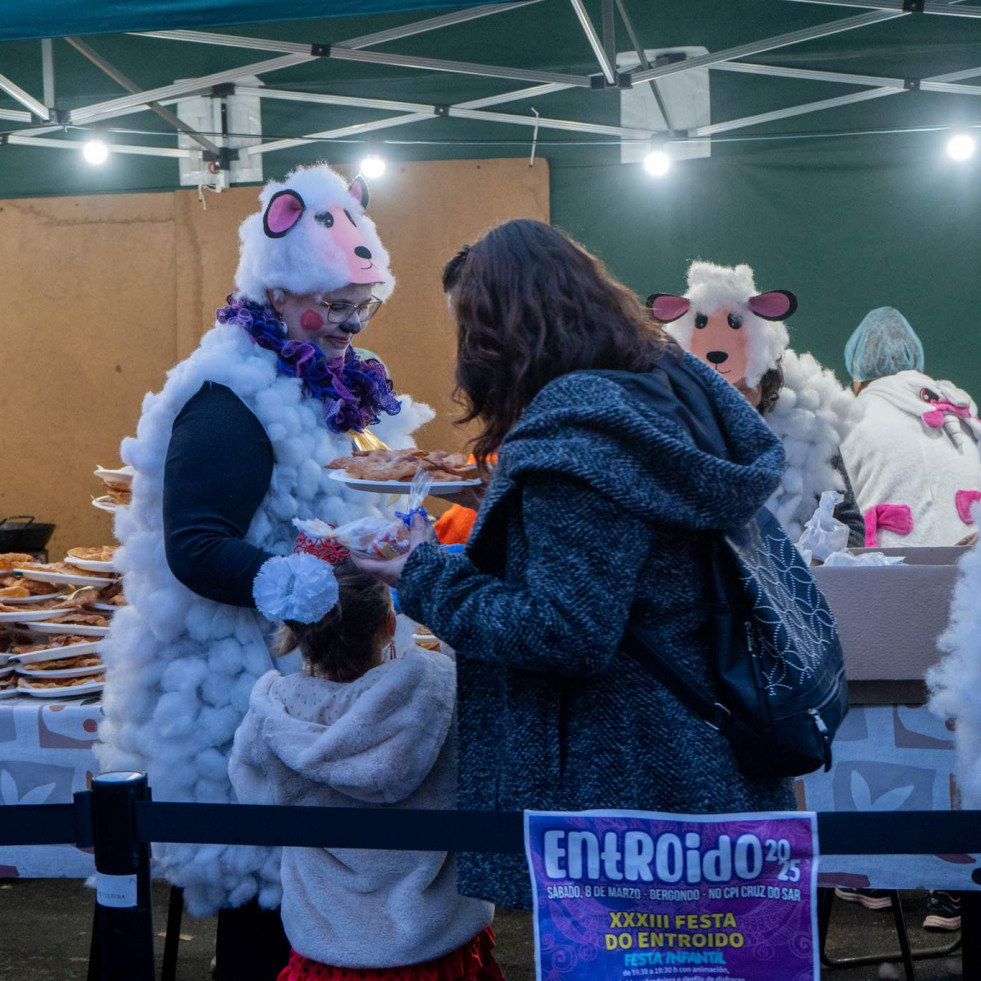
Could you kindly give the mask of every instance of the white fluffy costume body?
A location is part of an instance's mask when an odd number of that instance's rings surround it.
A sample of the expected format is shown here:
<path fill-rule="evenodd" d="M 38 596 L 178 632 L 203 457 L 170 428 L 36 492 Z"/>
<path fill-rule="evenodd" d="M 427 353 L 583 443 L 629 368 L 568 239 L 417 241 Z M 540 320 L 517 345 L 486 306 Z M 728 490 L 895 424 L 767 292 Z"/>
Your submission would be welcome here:
<path fill-rule="evenodd" d="M 961 561 L 960 576 L 954 592 L 948 629 L 940 638 L 937 645 L 948 654 L 926 676 L 931 693 L 930 709 L 941 718 L 955 721 L 956 774 L 964 808 L 981 809 L 981 672 L 981 545 L 975 544 Z M 974 521 L 981 520 L 980 505 L 974 505 Z"/>
<path fill-rule="evenodd" d="M 907 370 L 872 380 L 856 399 L 856 422 L 841 448 L 860 508 L 866 520 L 867 544 L 885 546 L 953 546 L 977 530 L 970 509 L 981 496 L 981 458 L 978 453 L 981 430 L 977 407 L 968 394 L 947 381 L 937 381 L 919 371 Z"/>
<path fill-rule="evenodd" d="M 780 290 L 761 293 L 757 290 L 752 269 L 744 264 L 729 268 L 698 260 L 690 265 L 687 276 L 688 290 L 684 295 L 652 294 L 647 302 L 655 318 L 665 324 L 666 331 L 685 349 L 704 361 L 742 390 L 756 390 L 766 374 L 780 367 L 784 376 L 777 401 L 763 417 L 785 446 L 787 465 L 780 486 L 766 504 L 792 538 L 798 538 L 824 490 L 844 490 L 844 479 L 834 465 L 842 442 L 849 428 L 853 397 L 810 353 L 798 354 L 789 348 L 789 336 L 782 319 L 794 314 L 797 304 L 793 294 Z"/>
<path fill-rule="evenodd" d="M 187 588 L 171 571 L 165 546 L 165 471 L 174 423 L 188 402 L 209 382 L 228 388 L 262 426 L 272 450 L 272 477 L 242 541 L 272 556 L 289 556 L 296 536 L 292 518 L 317 518 L 336 524 L 379 511 L 380 498 L 347 489 L 328 477 L 327 463 L 351 451 L 351 437 L 327 426 L 323 402 L 306 394 L 301 380 L 277 370 L 277 355 L 259 344 L 237 323 L 219 323 L 204 336 L 198 349 L 171 371 L 161 392 L 145 397 L 136 437 L 122 442 L 121 458 L 135 469 L 132 504 L 117 514 L 118 560 L 129 605 L 117 613 L 103 648 L 108 675 L 97 756 L 102 768 L 147 771 L 156 800 L 233 802 L 227 769 L 233 736 L 246 711 L 255 681 L 274 666 L 266 644 L 275 624 L 253 607 L 214 601 Z M 331 208 L 349 208 L 361 232 L 356 248 L 370 249 L 378 291 L 387 295 L 394 284 L 372 224 L 351 202 L 346 183 L 323 166 L 299 172 L 262 192 L 263 212 L 242 224 L 242 260 L 237 278 L 241 296 L 262 301 L 264 269 L 271 270 L 264 287 L 324 292 L 350 281 L 351 262 L 331 256 L 322 218 Z M 258 895 L 264 907 L 279 903 L 279 852 L 257 848 L 166 844 L 153 847 L 156 871 L 184 889 L 187 908 L 195 915 L 210 915 L 223 906 L 237 906 Z M 278 574 L 271 579 L 293 591 L 288 603 L 308 606 L 312 620 L 334 603 L 318 573 L 324 564 L 306 555 L 265 560 L 257 580 L 271 567 Z M 272 198 L 301 187 L 310 220 L 316 214 L 320 228 L 302 228 L 307 244 L 284 266 L 275 246 L 301 242 L 262 232 Z M 434 414 L 403 395 L 401 413 L 383 419 L 374 431 L 392 447 L 411 445 L 410 433 Z"/>

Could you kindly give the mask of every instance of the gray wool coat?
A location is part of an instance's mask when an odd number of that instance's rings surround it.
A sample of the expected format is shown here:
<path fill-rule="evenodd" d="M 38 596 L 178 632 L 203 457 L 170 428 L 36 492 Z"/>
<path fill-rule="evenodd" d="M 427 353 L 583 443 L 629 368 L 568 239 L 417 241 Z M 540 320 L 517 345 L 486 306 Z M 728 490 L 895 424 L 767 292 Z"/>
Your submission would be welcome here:
<path fill-rule="evenodd" d="M 709 593 L 708 532 L 740 527 L 762 506 L 779 481 L 784 462 L 781 444 L 739 392 L 698 360 L 670 349 L 650 374 L 629 375 L 626 386 L 606 372 L 576 372 L 557 378 L 540 391 L 505 440 L 465 555 L 451 555 L 430 544 L 415 549 L 398 585 L 401 608 L 455 648 L 458 656 L 459 808 L 488 810 L 623 808 L 698 814 L 793 808 L 791 784 L 785 780 L 751 780 L 740 772 L 726 739 L 697 719 L 638 662 L 619 649 L 629 619 L 654 630 L 663 648 L 713 692 L 704 614 Z M 463 854 L 459 862 L 459 889 L 503 906 L 531 909 L 531 889 L 523 855 Z M 700 429 L 725 450 L 719 456 L 699 449 L 691 433 Z"/>

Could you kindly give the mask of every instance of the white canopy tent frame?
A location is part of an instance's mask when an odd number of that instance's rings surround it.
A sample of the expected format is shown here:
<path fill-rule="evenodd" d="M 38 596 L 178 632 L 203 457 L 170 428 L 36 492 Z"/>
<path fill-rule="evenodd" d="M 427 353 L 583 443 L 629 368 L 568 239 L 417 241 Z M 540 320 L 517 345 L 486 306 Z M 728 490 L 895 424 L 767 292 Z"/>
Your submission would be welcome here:
<path fill-rule="evenodd" d="M 331 139 L 341 139 L 425 121 L 437 116 L 659 143 L 709 139 L 714 135 L 918 89 L 953 94 L 981 95 L 981 87 L 962 83 L 981 74 L 981 66 L 918 80 L 757 64 L 738 59 L 919 13 L 971 17 L 981 16 L 981 7 L 923 0 L 921 11 L 918 0 L 789 0 L 869 9 L 864 13 L 663 65 L 649 65 L 622 0 L 603 0 L 603 32 L 594 27 L 582 0 L 568 0 L 601 69 L 595 76 L 480 64 L 367 50 L 372 46 L 536 4 L 543 0 L 521 0 L 466 9 L 328 45 L 186 30 L 145 32 L 133 36 L 274 53 L 276 57 L 142 91 L 105 63 L 99 66 L 131 91 L 125 96 L 58 113 L 0 74 L 0 88 L 28 110 L 0 109 L 0 119 L 30 125 L 3 138 L 7 144 L 77 150 L 85 141 L 50 137 L 65 125 L 87 127 L 148 110 L 169 117 L 161 108 L 184 97 L 215 91 L 215 87 L 233 85 L 239 91 L 262 98 L 387 111 L 395 115 L 245 147 L 239 153 L 264 154 Z M 700 68 L 860 86 L 860 91 L 724 121 L 683 132 L 643 130 L 578 120 L 497 111 L 490 108 L 568 89 L 604 90 L 650 84 L 657 94 L 656 80 Z M 442 105 L 299 91 L 237 82 L 324 58 L 538 83 L 480 99 Z M 641 63 L 637 70 L 617 74 L 611 55 L 614 51 L 614 3 Z M 112 144 L 114 153 L 183 157 L 202 151 L 153 145 Z M 45 96 L 54 99 L 54 74 L 50 46 L 44 49 Z M 208 137 L 191 132 L 192 139 L 215 146 Z"/>

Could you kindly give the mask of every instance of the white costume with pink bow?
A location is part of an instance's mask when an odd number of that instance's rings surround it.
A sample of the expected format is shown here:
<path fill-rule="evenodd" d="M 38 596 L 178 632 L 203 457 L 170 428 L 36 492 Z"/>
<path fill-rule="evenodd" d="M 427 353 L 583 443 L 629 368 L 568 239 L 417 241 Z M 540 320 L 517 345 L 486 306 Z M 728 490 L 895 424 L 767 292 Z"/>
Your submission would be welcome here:
<path fill-rule="evenodd" d="M 952 546 L 977 530 L 971 515 L 972 505 L 981 498 L 981 426 L 976 405 L 965 392 L 946 381 L 936 381 L 921 372 L 910 370 L 873 380 L 857 399 L 855 423 L 842 445 L 842 453 L 860 509 L 866 520 L 866 544 L 884 546 Z"/>

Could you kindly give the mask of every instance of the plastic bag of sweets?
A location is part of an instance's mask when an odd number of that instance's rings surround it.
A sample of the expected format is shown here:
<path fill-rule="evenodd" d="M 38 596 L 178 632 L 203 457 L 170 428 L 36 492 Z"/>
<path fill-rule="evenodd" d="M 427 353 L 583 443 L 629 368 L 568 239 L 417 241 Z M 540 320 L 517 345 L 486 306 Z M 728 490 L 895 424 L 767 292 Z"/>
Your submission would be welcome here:
<path fill-rule="evenodd" d="M 334 528 L 321 521 L 294 521 L 295 525 L 306 538 L 315 540 L 314 548 L 326 549 L 339 546 L 356 556 L 377 559 L 394 559 L 406 554 L 410 548 L 410 532 L 414 515 L 419 513 L 429 521 L 428 511 L 422 504 L 432 485 L 432 481 L 425 471 L 419 470 L 411 482 L 406 513 L 396 512 L 394 518 L 364 517 Z"/>

